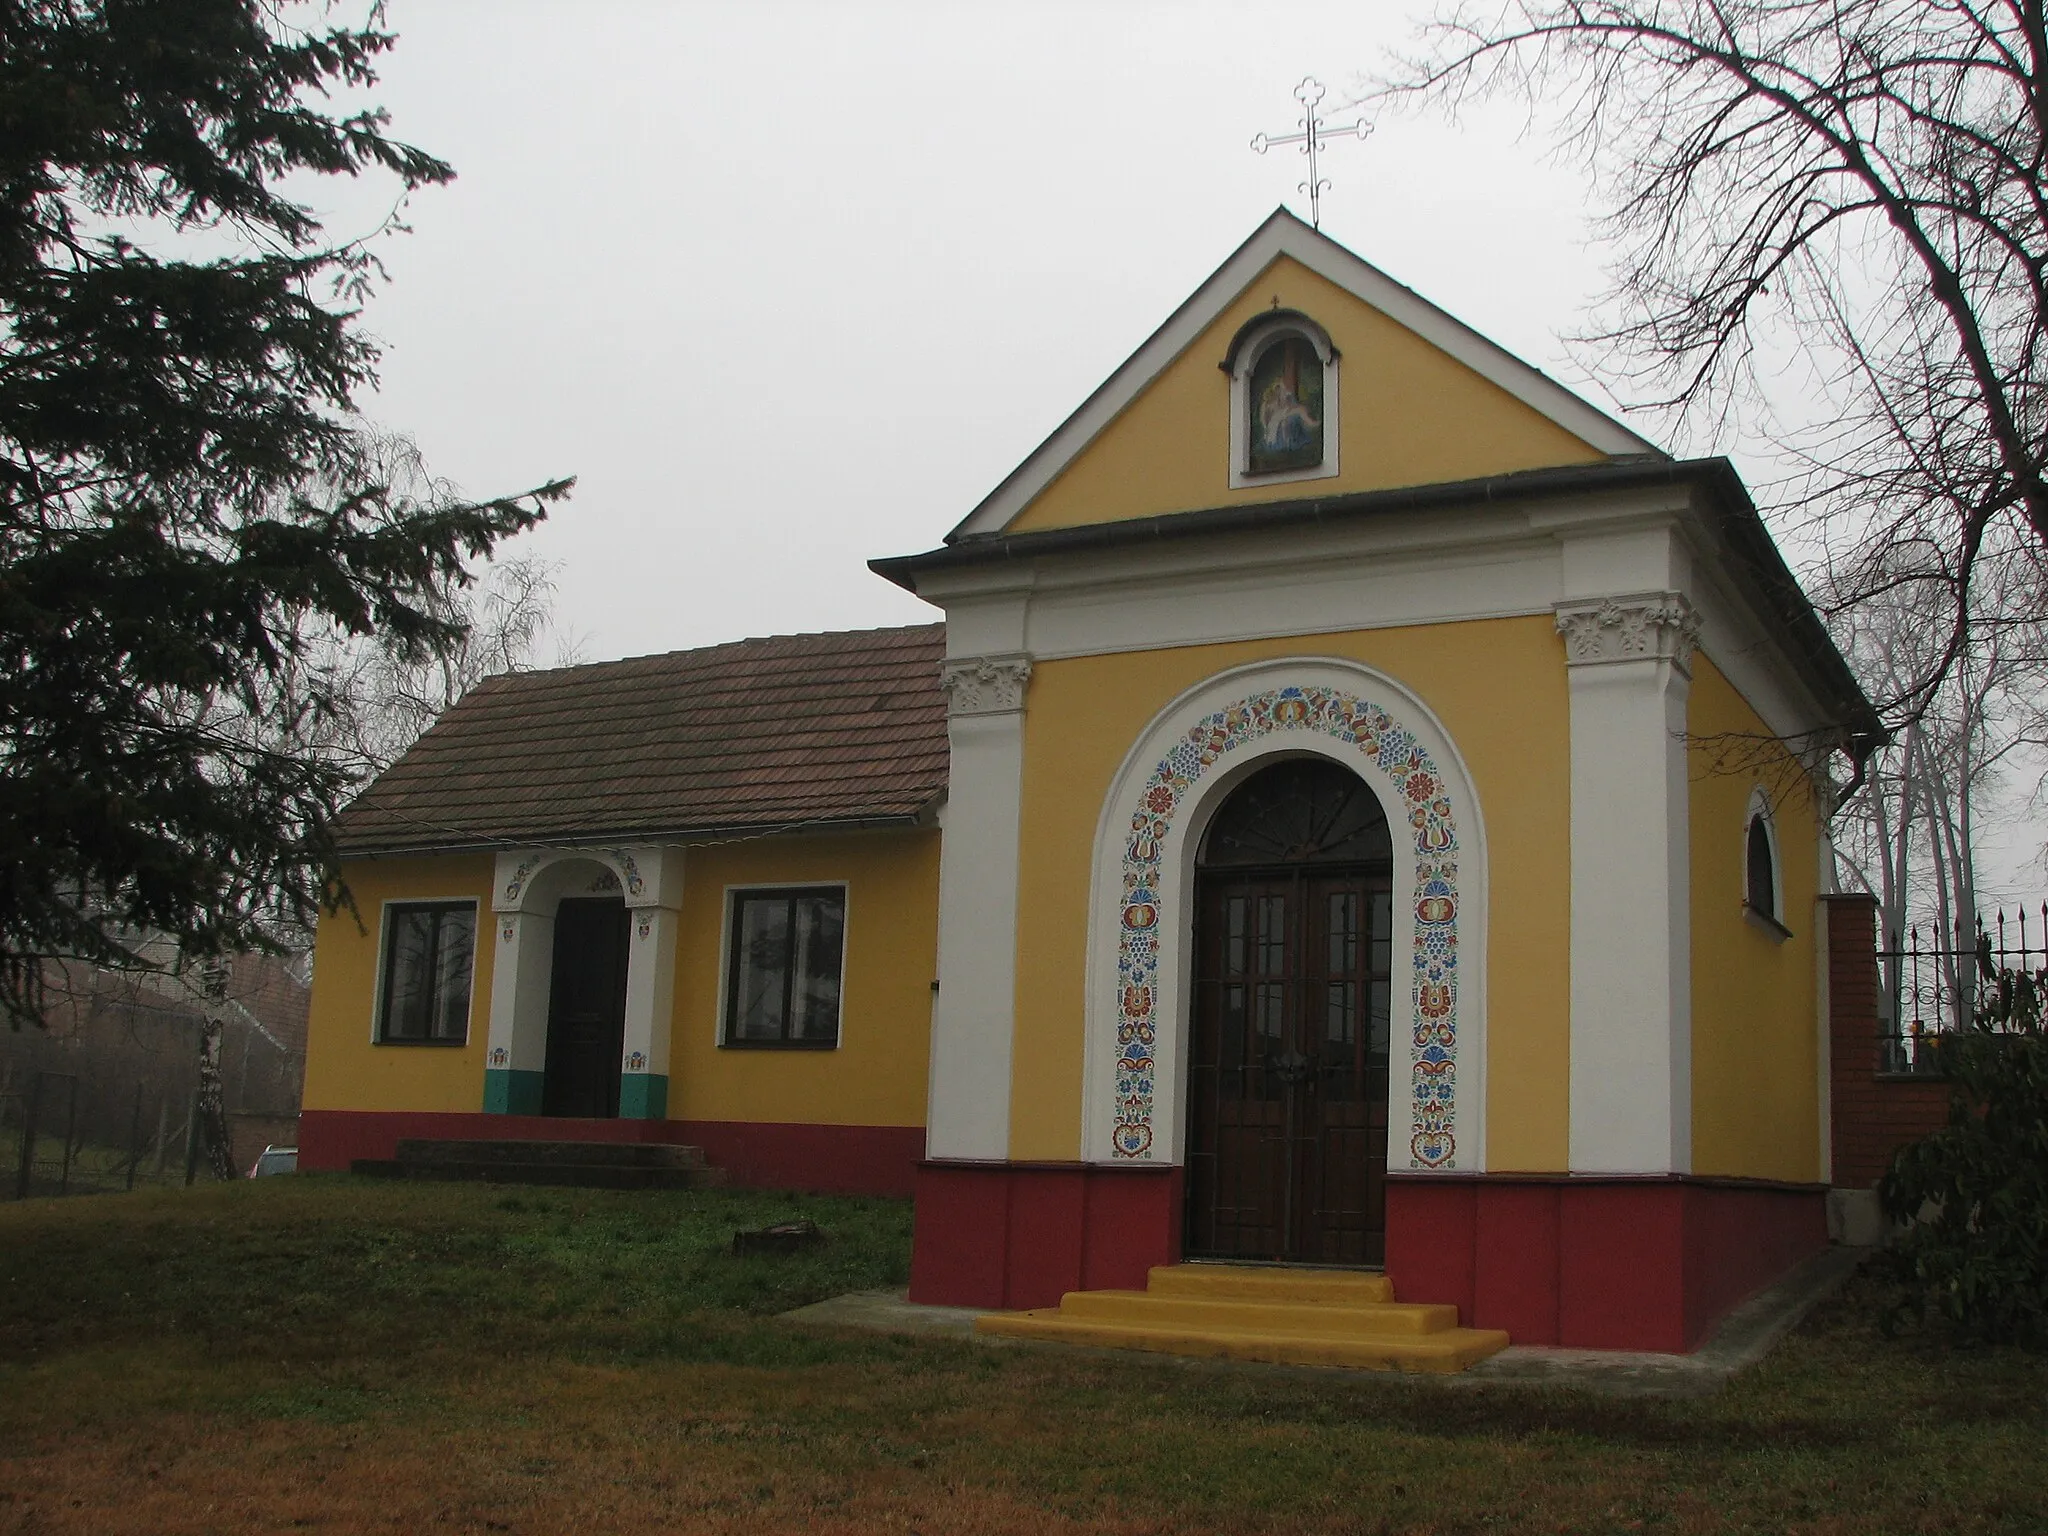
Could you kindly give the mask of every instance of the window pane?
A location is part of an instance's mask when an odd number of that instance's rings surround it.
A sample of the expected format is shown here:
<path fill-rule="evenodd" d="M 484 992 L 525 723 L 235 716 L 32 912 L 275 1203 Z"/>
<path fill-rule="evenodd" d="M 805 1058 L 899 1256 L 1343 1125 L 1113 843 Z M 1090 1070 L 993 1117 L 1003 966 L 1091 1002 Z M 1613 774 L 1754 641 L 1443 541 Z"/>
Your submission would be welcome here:
<path fill-rule="evenodd" d="M 1356 984 L 1350 981 L 1327 983 L 1327 1012 L 1326 1027 L 1328 1041 L 1347 1044 L 1353 1041 L 1356 988 Z"/>
<path fill-rule="evenodd" d="M 383 1037 L 394 1040 L 418 1040 L 426 1038 L 431 1010 L 433 912 L 416 908 L 393 909 L 390 921 L 390 950 L 387 960 L 387 1004 Z"/>
<path fill-rule="evenodd" d="M 1775 918 L 1775 884 L 1769 833 L 1763 818 L 1759 815 L 1750 820 L 1747 839 L 1747 897 L 1749 905 L 1759 913 Z"/>
<path fill-rule="evenodd" d="M 785 1037 L 784 1009 L 789 969 L 788 901 L 782 898 L 753 897 L 738 900 L 737 975 L 734 979 L 734 1008 L 731 1038 L 743 1040 L 779 1040 Z"/>
<path fill-rule="evenodd" d="M 791 1038 L 809 1041 L 836 1041 L 838 1031 L 840 973 L 843 936 L 843 898 L 835 894 L 802 897 L 793 902 L 793 973 Z"/>
<path fill-rule="evenodd" d="M 1358 901 L 1355 893 L 1332 893 L 1328 899 L 1328 968 L 1334 975 L 1347 973 L 1357 968 L 1358 922 Z"/>
<path fill-rule="evenodd" d="M 1277 896 L 1262 896 L 1258 901 L 1257 969 L 1261 975 L 1277 975 L 1284 971 L 1286 951 L 1285 899 Z"/>
<path fill-rule="evenodd" d="M 466 1041 L 474 953 L 475 909 L 445 909 L 436 914 L 438 925 L 435 959 L 436 985 L 432 1025 L 434 1038 L 449 1041 Z"/>
<path fill-rule="evenodd" d="M 386 941 L 379 1038 L 388 1042 L 463 1042 L 467 1037 L 471 978 L 474 962 L 476 921 L 474 904 L 448 902 L 396 904 L 386 909 Z"/>

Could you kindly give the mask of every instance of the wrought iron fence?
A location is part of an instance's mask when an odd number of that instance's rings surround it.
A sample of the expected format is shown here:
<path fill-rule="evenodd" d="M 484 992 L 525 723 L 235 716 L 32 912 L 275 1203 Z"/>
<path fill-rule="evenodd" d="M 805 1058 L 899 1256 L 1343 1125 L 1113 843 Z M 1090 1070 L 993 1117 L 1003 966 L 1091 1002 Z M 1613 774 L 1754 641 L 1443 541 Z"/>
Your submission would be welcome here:
<path fill-rule="evenodd" d="M 1938 1077 L 1942 1072 L 1943 1040 L 1977 1017 L 1995 989 L 2017 975 L 2048 973 L 2048 901 L 2031 914 L 2024 905 L 2016 907 L 2010 919 L 2002 907 L 1988 925 L 1979 914 L 1973 939 L 1960 925 L 1952 943 L 1933 927 L 1910 926 L 1903 935 L 1894 932 L 1878 956 L 1887 1014 L 1880 1019 L 1879 1072 L 1884 1075 Z"/>
<path fill-rule="evenodd" d="M 191 1106 L 137 1082 L 130 1087 L 100 1083 L 73 1073 L 38 1071 L 21 1076 L 0 1095 L 0 1200 L 132 1190 L 140 1184 L 191 1182 Z"/>

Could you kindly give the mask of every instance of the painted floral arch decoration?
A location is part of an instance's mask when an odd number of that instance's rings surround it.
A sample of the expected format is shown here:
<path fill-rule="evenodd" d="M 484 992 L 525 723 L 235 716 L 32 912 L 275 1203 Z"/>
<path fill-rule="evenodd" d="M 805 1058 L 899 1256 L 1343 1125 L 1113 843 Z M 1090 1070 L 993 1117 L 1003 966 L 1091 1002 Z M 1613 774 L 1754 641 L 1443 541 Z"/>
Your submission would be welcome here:
<path fill-rule="evenodd" d="M 1119 1158 L 1144 1158 L 1152 1148 L 1161 896 L 1160 864 L 1165 838 L 1187 793 L 1227 753 L 1277 732 L 1317 732 L 1352 747 L 1395 788 L 1413 838 L 1415 935 L 1411 961 L 1412 1038 L 1410 1051 L 1412 1110 L 1409 1167 L 1434 1169 L 1454 1167 L 1458 972 L 1457 835 L 1445 778 L 1427 750 L 1383 708 L 1338 690 L 1320 687 L 1283 687 L 1254 694 L 1208 716 L 1189 729 L 1151 773 L 1140 791 L 1124 847 L 1118 959 L 1118 1019 L 1114 1153 Z"/>

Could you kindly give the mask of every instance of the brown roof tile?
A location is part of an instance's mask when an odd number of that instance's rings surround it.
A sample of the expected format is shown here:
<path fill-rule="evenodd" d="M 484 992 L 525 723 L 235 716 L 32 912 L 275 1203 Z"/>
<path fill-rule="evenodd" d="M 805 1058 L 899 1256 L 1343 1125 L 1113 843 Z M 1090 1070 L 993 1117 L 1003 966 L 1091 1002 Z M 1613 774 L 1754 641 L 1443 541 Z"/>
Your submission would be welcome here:
<path fill-rule="evenodd" d="M 945 703 L 938 681 L 945 629 L 934 626 L 774 637 L 585 666 L 496 676 L 473 689 L 347 808 L 338 825 L 342 852 L 359 853 L 911 819 L 945 788 L 948 756 Z"/>

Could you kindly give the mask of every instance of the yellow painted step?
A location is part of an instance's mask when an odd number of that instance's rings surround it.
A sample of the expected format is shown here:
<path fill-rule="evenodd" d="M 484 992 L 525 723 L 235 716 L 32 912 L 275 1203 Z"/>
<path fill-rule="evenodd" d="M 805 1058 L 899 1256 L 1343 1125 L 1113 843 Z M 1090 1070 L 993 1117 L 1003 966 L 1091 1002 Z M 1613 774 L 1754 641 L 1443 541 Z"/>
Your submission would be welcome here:
<path fill-rule="evenodd" d="M 1106 1290 L 1068 1293 L 1058 1309 L 1062 1315 L 1082 1320 L 1150 1327 L 1213 1328 L 1229 1331 L 1324 1333 L 1351 1336 L 1419 1337 L 1456 1328 L 1458 1323 L 1457 1307 L 1446 1304 L 1416 1304 L 1387 1301 L 1323 1303 L 1285 1300 L 1217 1298 L 1134 1291 Z"/>
<path fill-rule="evenodd" d="M 1457 1372 L 1507 1346 L 1509 1337 L 1502 1331 L 1456 1328 L 1414 1337 L 1341 1335 L 1146 1326 L 1075 1318 L 1050 1308 L 1037 1311 L 986 1315 L 977 1320 L 977 1332 L 991 1335 L 1167 1353 L 1198 1358 L 1222 1358 L 1275 1363 L 1446 1373 Z"/>
<path fill-rule="evenodd" d="M 1338 1305 L 1393 1302 L 1393 1285 L 1382 1272 L 1186 1263 L 1154 1267 L 1148 1272 L 1147 1293 L 1157 1295 Z"/>

